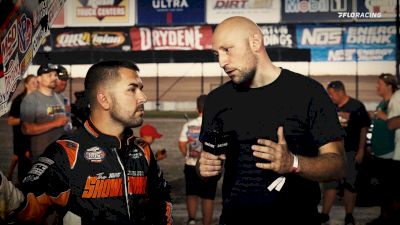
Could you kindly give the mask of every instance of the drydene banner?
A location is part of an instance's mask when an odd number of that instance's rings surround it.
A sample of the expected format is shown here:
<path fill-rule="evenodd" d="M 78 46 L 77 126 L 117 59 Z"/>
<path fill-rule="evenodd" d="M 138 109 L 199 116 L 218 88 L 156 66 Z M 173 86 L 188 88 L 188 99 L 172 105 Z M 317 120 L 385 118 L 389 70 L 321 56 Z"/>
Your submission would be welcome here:
<path fill-rule="evenodd" d="M 159 50 L 202 50 L 211 49 L 212 27 L 210 26 L 181 26 L 177 27 L 155 27 L 151 28 L 147 27 L 135 27 L 130 29 L 130 34 L 132 49 L 134 51 Z"/>

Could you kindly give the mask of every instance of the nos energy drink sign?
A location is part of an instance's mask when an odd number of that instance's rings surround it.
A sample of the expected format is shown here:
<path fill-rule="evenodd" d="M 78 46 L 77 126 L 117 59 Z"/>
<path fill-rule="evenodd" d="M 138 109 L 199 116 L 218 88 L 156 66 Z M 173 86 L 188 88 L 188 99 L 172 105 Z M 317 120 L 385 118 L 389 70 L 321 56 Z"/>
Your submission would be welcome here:
<path fill-rule="evenodd" d="M 298 48 L 307 48 L 311 49 L 311 57 L 312 61 L 390 61 L 395 60 L 396 28 L 394 23 L 376 23 L 372 24 L 349 25 L 341 27 L 325 25 L 326 26 L 312 26 L 308 25 L 304 26 L 297 26 L 296 29 L 297 44 Z"/>

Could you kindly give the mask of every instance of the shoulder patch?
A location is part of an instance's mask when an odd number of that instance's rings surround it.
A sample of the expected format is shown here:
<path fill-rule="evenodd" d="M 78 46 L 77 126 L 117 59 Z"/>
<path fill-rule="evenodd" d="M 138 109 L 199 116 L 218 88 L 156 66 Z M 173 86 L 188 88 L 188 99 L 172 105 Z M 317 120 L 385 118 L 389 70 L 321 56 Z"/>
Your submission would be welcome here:
<path fill-rule="evenodd" d="M 66 153 L 67 154 L 70 165 L 70 168 L 73 169 L 75 165 L 79 148 L 79 143 L 76 142 L 71 140 L 57 140 L 56 142 L 62 146 Z"/>

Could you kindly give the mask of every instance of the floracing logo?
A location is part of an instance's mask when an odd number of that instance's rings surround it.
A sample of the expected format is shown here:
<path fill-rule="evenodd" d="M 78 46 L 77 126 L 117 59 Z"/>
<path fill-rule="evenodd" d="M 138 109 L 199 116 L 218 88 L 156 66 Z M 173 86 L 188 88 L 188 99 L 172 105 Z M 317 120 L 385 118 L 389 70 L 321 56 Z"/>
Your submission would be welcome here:
<path fill-rule="evenodd" d="M 347 18 L 356 19 L 373 18 L 380 18 L 382 17 L 382 13 L 380 12 L 375 13 L 369 12 L 338 12 L 338 18 Z"/>

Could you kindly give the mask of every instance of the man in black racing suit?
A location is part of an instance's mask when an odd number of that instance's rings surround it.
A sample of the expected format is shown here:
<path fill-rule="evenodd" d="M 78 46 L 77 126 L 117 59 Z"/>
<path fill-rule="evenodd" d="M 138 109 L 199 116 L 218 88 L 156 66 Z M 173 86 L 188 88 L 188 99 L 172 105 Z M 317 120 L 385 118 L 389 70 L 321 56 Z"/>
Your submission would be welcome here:
<path fill-rule="evenodd" d="M 135 64 L 123 61 L 107 61 L 93 65 L 89 70 L 85 80 L 85 87 L 91 107 L 90 119 L 80 128 L 72 134 L 62 137 L 54 143 L 50 145 L 34 165 L 24 180 L 21 191 L 17 189 L 1 174 L 2 179 L 0 189 L 0 193 L 5 194 L 7 206 L 10 213 L 9 218 L 25 221 L 42 222 L 49 208 L 56 209 L 65 224 L 132 224 L 137 225 L 172 224 L 170 191 L 167 183 L 164 179 L 149 145 L 133 136 L 132 127 L 140 126 L 143 121 L 144 103 L 148 100 L 142 91 L 143 84 L 137 73 L 139 69 Z"/>

